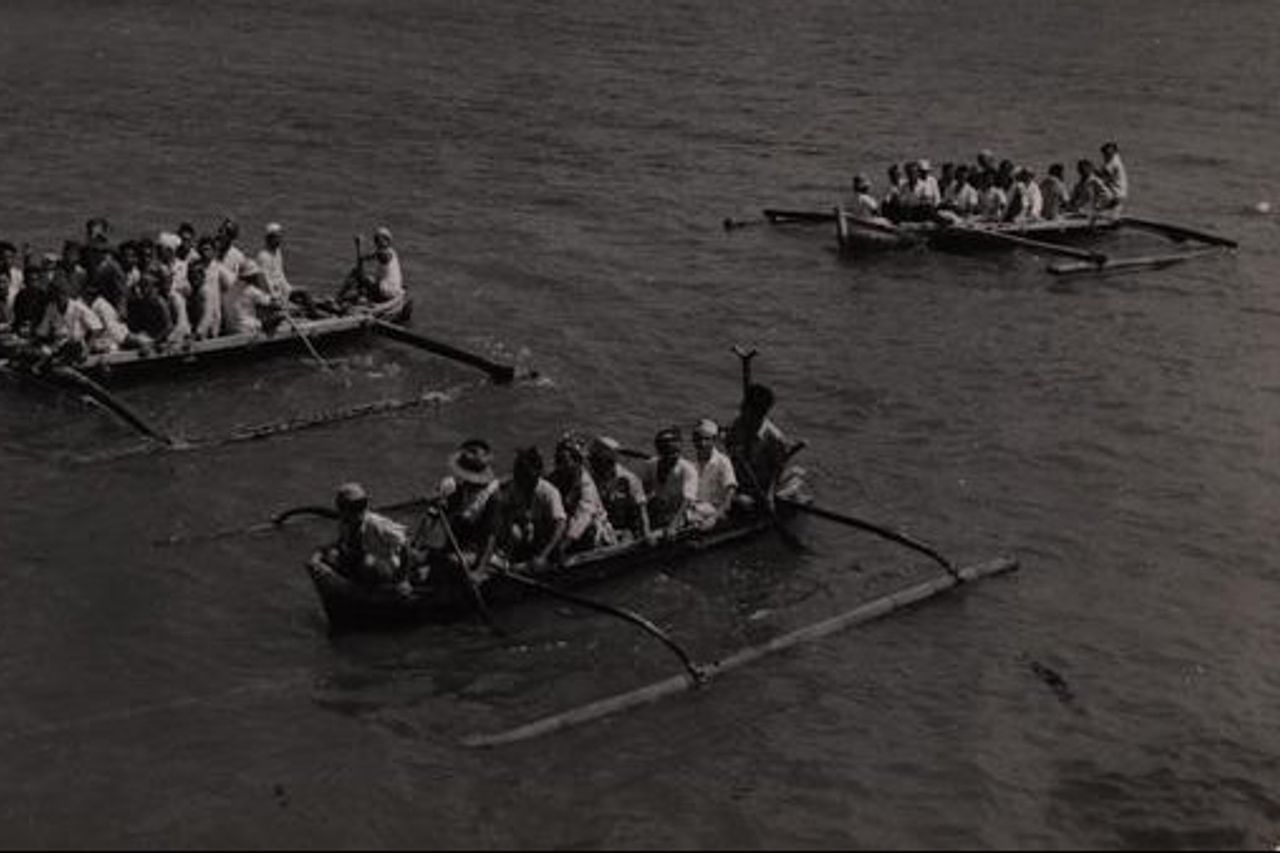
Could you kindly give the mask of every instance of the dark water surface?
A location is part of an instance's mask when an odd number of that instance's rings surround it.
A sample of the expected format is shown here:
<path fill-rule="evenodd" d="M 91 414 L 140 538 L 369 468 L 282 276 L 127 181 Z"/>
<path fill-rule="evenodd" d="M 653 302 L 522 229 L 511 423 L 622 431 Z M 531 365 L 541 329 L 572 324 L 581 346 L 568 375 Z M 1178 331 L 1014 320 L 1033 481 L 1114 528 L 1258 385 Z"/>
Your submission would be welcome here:
<path fill-rule="evenodd" d="M 51 249 L 90 215 L 107 214 L 122 234 L 237 214 L 252 245 L 261 222 L 285 222 L 292 278 L 325 286 L 350 264 L 351 236 L 384 221 L 394 229 L 418 305 L 417 329 L 539 368 L 545 381 L 495 389 L 464 370 L 388 344 L 342 352 L 336 381 L 297 356 L 122 391 L 139 410 L 188 437 L 431 389 L 449 392 L 441 405 L 220 450 L 78 465 L 72 457 L 131 447 L 137 438 L 76 400 L 0 389 L 0 458 L 6 485 L 0 536 L 0 843 L 7 846 L 1037 847 L 1270 846 L 1280 841 L 1280 734 L 1275 533 L 1280 517 L 1280 306 L 1276 219 L 1251 209 L 1280 195 L 1280 9 L 1274 2 L 817 2 L 660 3 L 223 0 L 219 3 L 8 0 L 0 65 L 1 236 Z M 806 461 L 820 502 L 909 529 L 965 563 L 1011 552 L 1022 573 L 733 673 L 707 691 L 547 739 L 484 753 L 457 742 L 671 674 L 674 660 L 622 623 L 536 604 L 505 614 L 506 639 L 470 626 L 331 641 L 300 564 L 325 530 L 304 522 L 282 533 L 161 549 L 154 539 L 257 522 L 284 506 L 326 501 L 335 482 L 358 476 L 386 501 L 427 489 L 458 439 L 483 433 L 502 450 L 579 426 L 641 443 L 659 423 L 727 412 L 738 395 L 734 341 L 759 347 L 758 374 L 779 392 L 778 421 L 811 444 Z M 827 230 L 720 229 L 769 205 L 828 208 L 853 172 L 914 155 L 959 160 L 987 146 L 1033 165 L 1091 155 L 1109 137 L 1122 142 L 1137 211 L 1238 237 L 1238 254 L 1143 274 L 1055 282 L 1039 258 L 909 255 L 853 264 L 836 259 Z M 914 554 L 813 521 L 804 555 L 771 540 L 598 591 L 653 617 L 707 660 L 932 573 Z"/>

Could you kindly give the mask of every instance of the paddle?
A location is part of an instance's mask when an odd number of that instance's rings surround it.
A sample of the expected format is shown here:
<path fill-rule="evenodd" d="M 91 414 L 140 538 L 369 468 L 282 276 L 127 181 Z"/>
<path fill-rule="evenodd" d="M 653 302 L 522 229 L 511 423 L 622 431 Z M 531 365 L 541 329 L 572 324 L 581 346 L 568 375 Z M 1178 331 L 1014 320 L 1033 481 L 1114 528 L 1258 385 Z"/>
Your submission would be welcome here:
<path fill-rule="evenodd" d="M 462 576 L 464 583 L 474 607 L 486 625 L 492 630 L 496 632 L 497 628 L 483 595 L 478 585 L 468 569 L 466 557 L 448 521 L 446 513 L 442 510 L 437 510 L 436 519 L 442 526 L 442 528 L 458 562 L 458 572 Z"/>
<path fill-rule="evenodd" d="M 965 234 L 973 237 L 1041 251 L 1047 253 L 1061 255 L 1091 262 L 1100 266 L 1107 262 L 1107 256 L 1100 253 L 1028 238 L 993 230 L 966 227 L 958 225 L 948 225 L 939 232 L 943 236 L 950 234 Z"/>
<path fill-rule="evenodd" d="M 659 640 L 675 653 L 695 683 L 700 683 L 705 680 L 704 669 L 693 660 L 683 647 L 646 618 L 632 611 L 600 602 L 572 593 L 565 591 L 512 569 L 493 567 L 495 574 L 511 581 L 539 591 L 548 595 L 585 608 L 594 610 L 617 617 L 636 625 Z"/>
<path fill-rule="evenodd" d="M 281 304 L 281 310 L 285 321 L 302 341 L 314 359 L 321 365 L 324 370 L 332 375 L 334 370 L 332 366 L 320 353 L 308 336 L 297 323 L 290 313 L 287 304 Z"/>
<path fill-rule="evenodd" d="M 861 530 L 872 533 L 926 555 L 938 562 L 948 573 L 959 582 L 963 580 L 952 562 L 932 547 L 896 530 L 868 521 L 803 502 L 781 497 L 778 501 L 798 511 L 839 523 Z"/>
<path fill-rule="evenodd" d="M 338 518 L 337 510 L 330 506 L 316 505 L 305 505 L 286 509 L 276 514 L 268 521 L 189 536 L 174 534 L 165 539 L 153 540 L 152 545 L 156 547 L 167 547 L 208 542 L 226 538 L 280 530 L 288 520 L 295 517 L 312 516 L 333 520 Z M 430 499 L 419 497 L 374 507 L 374 511 L 385 513 L 409 509 L 427 503 Z"/>
<path fill-rule="evenodd" d="M 1230 248 L 1238 248 L 1238 243 L 1233 240 L 1182 226 L 1153 220 L 1125 216 L 1120 219 L 1121 224 L 1154 231 L 1162 234 L 1180 242 L 1190 239 L 1214 245 L 1218 245 Z"/>
<path fill-rule="evenodd" d="M 487 373 L 495 383 L 504 384 L 512 382 L 516 372 L 513 366 L 498 363 L 450 345 L 422 336 L 396 325 L 380 319 L 372 319 L 371 326 L 375 332 L 389 338 L 477 368 Z"/>
<path fill-rule="evenodd" d="M 48 372 L 54 377 L 85 392 L 90 398 L 110 410 L 143 435 L 171 448 L 181 444 L 151 425 L 108 390 L 75 368 L 64 365 L 51 367 Z"/>

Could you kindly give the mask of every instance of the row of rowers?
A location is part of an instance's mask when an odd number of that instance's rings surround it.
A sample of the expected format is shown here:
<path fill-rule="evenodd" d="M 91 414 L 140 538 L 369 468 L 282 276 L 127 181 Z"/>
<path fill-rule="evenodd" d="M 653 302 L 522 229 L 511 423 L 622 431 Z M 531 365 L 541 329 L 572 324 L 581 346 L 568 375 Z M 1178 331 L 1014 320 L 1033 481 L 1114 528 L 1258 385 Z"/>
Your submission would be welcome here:
<path fill-rule="evenodd" d="M 95 218 L 86 223 L 84 241 L 66 240 L 61 254 L 51 253 L 39 260 L 29 251 L 22 258 L 13 243 L 0 241 L 0 326 L 23 338 L 46 345 L 76 344 L 90 353 L 168 345 L 229 334 L 255 333 L 280 321 L 285 311 L 316 316 L 342 312 L 355 303 L 387 301 L 403 297 L 405 287 L 389 229 L 376 229 L 373 253 L 362 257 L 336 298 L 314 299 L 305 289 L 293 287 L 285 272 L 284 228 L 276 222 L 266 226 L 260 250 L 252 257 L 238 246 L 239 226 L 231 218 L 224 219 L 214 234 L 197 237 L 195 227 L 185 222 L 175 231 L 113 244 L 107 219 Z"/>
<path fill-rule="evenodd" d="M 889 165 L 887 190 L 878 198 L 866 176 L 859 174 L 852 179 L 853 196 L 844 204 L 847 212 L 863 218 L 881 218 L 891 222 L 937 220 L 951 221 L 972 220 L 1019 222 L 1055 219 L 1068 214 L 1092 215 L 1105 212 L 1116 212 L 1128 197 L 1128 177 L 1116 143 L 1108 142 L 1101 146 L 1102 162 L 1100 166 L 1085 158 L 1077 161 L 1075 182 L 1069 189 L 1061 162 L 1050 165 L 1045 176 L 1037 181 L 1034 170 L 1005 159 L 998 162 L 990 150 L 980 152 L 975 164 L 943 163 L 940 175 L 935 177 L 928 159 Z"/>
<path fill-rule="evenodd" d="M 737 514 L 756 512 L 761 501 L 772 501 L 773 489 L 790 450 L 784 436 L 767 417 L 774 396 L 764 385 L 751 385 L 732 426 L 722 436 L 715 422 L 701 419 L 692 430 L 693 459 L 684 457 L 681 429 L 673 426 L 659 430 L 654 439 L 655 454 L 631 470 L 620 462 L 620 444 L 606 436 L 586 440 L 570 433 L 557 442 L 552 469 L 545 473 L 543 457 L 535 446 L 516 451 L 511 478 L 499 481 L 494 475 L 489 444 L 482 440 L 467 440 L 449 459 L 450 474 L 440 482 L 438 497 L 411 535 L 405 527 L 369 509 L 369 496 L 359 484 L 348 483 L 338 490 L 339 537 L 326 552 L 326 562 L 350 580 L 369 586 L 395 585 L 405 590 L 426 580 L 431 567 L 444 558 L 482 576 L 484 566 L 518 564 L 536 572 L 570 554 L 630 541 L 657 542 L 687 528 L 711 529 Z"/>

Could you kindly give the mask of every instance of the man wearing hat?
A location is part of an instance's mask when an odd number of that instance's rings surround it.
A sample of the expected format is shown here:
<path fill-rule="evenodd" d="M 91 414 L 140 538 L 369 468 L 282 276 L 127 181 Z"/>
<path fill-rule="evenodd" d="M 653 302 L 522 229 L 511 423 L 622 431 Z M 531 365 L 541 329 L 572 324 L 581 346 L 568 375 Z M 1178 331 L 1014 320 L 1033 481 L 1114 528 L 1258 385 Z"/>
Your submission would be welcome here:
<path fill-rule="evenodd" d="M 263 247 L 258 253 L 256 258 L 257 264 L 263 275 L 267 292 L 279 305 L 286 305 L 290 300 L 293 289 L 288 281 L 285 273 L 282 247 L 284 238 L 282 224 L 275 222 L 266 225 Z"/>
<path fill-rule="evenodd" d="M 403 279 L 398 254 L 392 246 L 392 234 L 386 226 L 377 228 L 374 234 L 375 249 L 373 256 L 375 263 L 374 288 L 373 297 L 376 302 L 386 302 L 403 297 L 404 293 Z"/>
<path fill-rule="evenodd" d="M 737 480 L 731 460 L 715 445 L 720 430 L 713 420 L 704 418 L 695 425 L 692 436 L 695 451 L 694 464 L 698 472 L 698 491 L 691 513 L 694 524 L 702 529 L 710 529 L 726 519 L 732 506 L 737 489 Z"/>
<path fill-rule="evenodd" d="M 653 538 L 669 537 L 688 524 L 689 511 L 697 497 L 698 475 L 696 467 L 682 456 L 682 436 L 678 427 L 672 426 L 657 431 L 654 441 L 656 456 L 645 464 L 641 475 L 645 488 L 651 522 L 655 528 Z"/>
<path fill-rule="evenodd" d="M 591 442 L 588 452 L 588 469 L 603 502 L 610 524 L 620 541 L 627 541 L 636 539 L 647 540 L 651 532 L 645 492 L 643 484 L 638 476 L 618 461 L 619 443 L 613 438 L 601 436 Z"/>
<path fill-rule="evenodd" d="M 553 469 L 548 479 L 560 492 L 568 520 L 560 549 L 566 554 L 606 545 L 616 544 L 617 539 L 595 482 L 585 464 L 586 448 L 582 439 L 572 433 L 561 437 L 556 446 Z"/>
<path fill-rule="evenodd" d="M 273 301 L 266 291 L 266 285 L 261 270 L 253 259 L 246 259 L 240 264 L 238 276 L 232 279 L 229 268 L 221 265 L 221 275 L 225 285 L 222 296 L 223 327 L 226 334 L 256 334 L 262 332 L 263 324 L 259 312 L 272 305 Z"/>
<path fill-rule="evenodd" d="M 914 206 L 925 218 L 941 203 L 941 195 L 936 177 L 932 173 L 931 161 L 922 158 L 917 161 L 911 191 L 914 198 Z"/>
<path fill-rule="evenodd" d="M 369 509 L 369 496 L 359 483 L 350 482 L 342 485 L 337 491 L 335 505 L 339 515 L 339 537 L 337 543 L 328 550 L 326 557 L 340 574 L 355 582 L 371 586 L 394 585 L 402 592 L 408 592 L 410 588 L 405 565 L 406 534 L 403 526 Z"/>
<path fill-rule="evenodd" d="M 469 559 L 484 545 L 486 514 L 499 485 L 491 464 L 492 454 L 490 446 L 484 439 L 471 438 L 463 441 L 448 459 L 449 474 L 442 478 L 437 489 L 438 510 L 443 516 L 460 548 Z M 435 536 L 428 546 L 433 550 L 453 550 L 446 537 Z"/>
<path fill-rule="evenodd" d="M 859 173 L 853 177 L 852 182 L 853 195 L 847 208 L 848 213 L 853 216 L 865 219 L 878 218 L 880 214 L 880 205 L 878 201 L 871 193 L 870 181 L 863 174 Z"/>

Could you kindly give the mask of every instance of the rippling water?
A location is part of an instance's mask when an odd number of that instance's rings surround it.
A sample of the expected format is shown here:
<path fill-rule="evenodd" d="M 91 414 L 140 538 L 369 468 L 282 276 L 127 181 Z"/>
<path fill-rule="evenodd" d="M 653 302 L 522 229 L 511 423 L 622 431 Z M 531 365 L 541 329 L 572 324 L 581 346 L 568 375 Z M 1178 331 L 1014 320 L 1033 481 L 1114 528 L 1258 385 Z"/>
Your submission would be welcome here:
<path fill-rule="evenodd" d="M 0 534 L 0 844 L 7 846 L 1138 847 L 1270 846 L 1280 840 L 1274 546 L 1280 478 L 1277 219 L 1251 211 L 1277 195 L 1278 12 L 1274 2 L 850 2 L 632 3 L 223 0 L 220 4 L 9 0 L 0 63 L 5 161 L 0 235 L 49 249 L 98 213 L 126 234 L 234 213 L 248 226 L 285 221 L 292 277 L 324 287 L 350 264 L 351 236 L 384 221 L 395 230 L 418 305 L 417 329 L 538 368 L 545 380 L 495 389 L 464 370 L 388 344 L 341 350 L 336 380 L 298 356 L 122 390 L 125 399 L 175 433 L 198 438 L 310 412 L 439 389 L 442 404 L 211 452 L 76 462 L 136 444 L 118 424 L 75 400 L 0 388 L 0 458 L 8 485 Z M 731 674 L 705 692 L 526 745 L 486 753 L 462 749 L 459 737 L 506 727 L 672 673 L 665 651 L 620 623 L 538 604 L 504 614 L 505 638 L 468 627 L 330 641 L 300 563 L 324 530 L 304 523 L 278 534 L 157 548 L 156 539 L 256 523 L 282 507 L 326 500 L 336 481 L 359 476 L 385 501 L 428 488 L 457 440 L 482 433 L 504 450 L 578 426 L 642 443 L 658 423 L 728 412 L 736 397 L 735 341 L 759 347 L 758 374 L 780 393 L 778 420 L 811 443 L 806 460 L 820 502 L 911 530 L 965 563 L 1011 552 L 1022 573 Z M 828 208 L 853 172 L 914 155 L 959 160 L 986 146 L 1033 164 L 1092 155 L 1103 139 L 1119 138 L 1134 185 L 1133 210 L 1237 237 L 1240 252 L 1158 272 L 1057 282 L 1038 258 L 913 255 L 842 263 L 826 229 L 721 229 L 723 217 L 750 218 L 764 205 Z M 769 541 L 615 585 L 597 594 L 646 612 L 707 660 L 929 574 L 912 554 L 813 521 L 808 555 Z"/>

